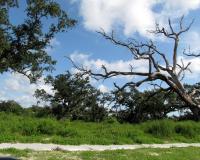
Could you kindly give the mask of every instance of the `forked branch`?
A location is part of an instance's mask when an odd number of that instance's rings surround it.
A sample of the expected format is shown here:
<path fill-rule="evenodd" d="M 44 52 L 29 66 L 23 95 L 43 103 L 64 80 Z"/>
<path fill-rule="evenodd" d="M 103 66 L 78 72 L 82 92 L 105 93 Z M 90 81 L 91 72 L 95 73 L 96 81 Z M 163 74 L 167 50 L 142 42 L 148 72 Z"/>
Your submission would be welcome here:
<path fill-rule="evenodd" d="M 110 35 L 103 31 L 97 32 L 100 34 L 106 39 L 110 41 L 115 45 L 124 47 L 130 52 L 133 57 L 135 61 L 143 60 L 143 61 L 148 63 L 148 67 L 146 72 L 138 71 L 134 71 L 134 64 L 128 64 L 131 66 L 130 71 L 113 71 L 115 70 L 110 71 L 106 66 L 102 65 L 102 73 L 95 73 L 90 69 L 88 70 L 83 67 L 80 67 L 74 64 L 75 63 L 71 60 L 75 67 L 82 72 L 96 78 L 97 79 L 101 78 L 105 79 L 118 76 L 138 76 L 143 77 L 137 81 L 132 81 L 120 87 L 115 84 L 115 87 L 121 91 L 127 87 L 138 87 L 144 83 L 149 82 L 152 84 L 157 85 L 157 80 L 167 83 L 168 87 L 163 89 L 161 85 L 159 90 L 163 91 L 166 90 L 171 92 L 172 91 L 178 94 L 180 98 L 185 104 L 190 106 L 192 111 L 197 110 L 193 108 L 198 108 L 200 111 L 200 106 L 197 102 L 192 96 L 194 94 L 189 94 L 185 88 L 181 81 L 184 79 L 186 71 L 191 71 L 189 67 L 191 63 L 190 62 L 186 64 L 181 59 L 180 65 L 177 59 L 178 50 L 179 44 L 179 39 L 181 35 L 189 30 L 193 24 L 194 20 L 187 26 L 184 26 L 183 23 L 184 17 L 180 17 L 182 18 L 178 21 L 179 27 L 174 27 L 174 26 L 169 18 L 168 23 L 168 29 L 161 27 L 156 23 L 156 29 L 150 33 L 160 34 L 174 41 L 173 45 L 173 49 L 171 53 L 164 53 L 158 49 L 156 45 L 153 41 L 145 42 L 139 42 L 134 39 L 126 41 L 122 41 L 117 39 L 112 31 Z M 168 58 L 166 57 L 172 57 L 172 61 Z M 200 56 L 199 54 L 194 56 Z"/>

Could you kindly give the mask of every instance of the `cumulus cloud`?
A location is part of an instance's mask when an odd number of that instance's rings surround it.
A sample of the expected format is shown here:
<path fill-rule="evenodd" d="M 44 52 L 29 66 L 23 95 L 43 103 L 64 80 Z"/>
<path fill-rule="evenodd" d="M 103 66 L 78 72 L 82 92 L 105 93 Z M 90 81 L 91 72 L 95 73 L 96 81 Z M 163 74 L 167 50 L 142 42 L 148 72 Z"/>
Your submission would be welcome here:
<path fill-rule="evenodd" d="M 0 100 L 7 100 L 11 99 L 16 101 L 22 105 L 22 106 L 27 107 L 37 103 L 37 99 L 33 96 L 36 89 L 43 89 L 47 92 L 49 93 L 53 93 L 52 88 L 50 85 L 45 84 L 43 78 L 39 79 L 40 80 L 36 83 L 38 84 L 30 84 L 30 82 L 28 78 L 20 74 L 14 73 L 7 73 L 5 76 L 5 80 L 1 80 L 2 82 L 1 81 L 2 86 L 3 86 L 1 91 L 0 94 L 1 95 Z"/>
<path fill-rule="evenodd" d="M 143 34 L 145 34 L 147 29 L 152 26 L 155 21 L 153 13 L 151 9 L 155 3 L 155 1 L 143 0 L 89 0 L 82 0 L 81 3 L 80 12 L 84 19 L 84 25 L 87 29 L 95 31 L 101 28 L 108 32 L 108 31 L 112 30 L 115 24 L 120 25 L 125 28 L 124 29 L 124 33 L 128 35 L 132 33 L 133 32 L 137 31 Z"/>
<path fill-rule="evenodd" d="M 55 52 L 55 48 L 60 46 L 61 45 L 60 41 L 57 40 L 59 39 L 53 38 L 50 42 L 49 46 L 44 50 L 49 54 L 51 54 L 54 50 Z"/>
<path fill-rule="evenodd" d="M 111 62 L 101 59 L 92 59 L 90 55 L 86 54 L 78 53 L 73 53 L 75 54 L 71 54 L 71 56 L 72 60 L 78 64 L 83 66 L 87 68 L 87 69 L 91 69 L 94 72 L 98 73 L 102 73 L 103 72 L 102 67 L 102 65 L 105 65 L 109 72 L 110 71 L 130 71 L 130 65 L 132 65 L 134 70 L 134 71 L 147 72 L 148 72 L 148 62 L 143 60 L 133 60 L 135 59 L 129 60 L 125 60 L 109 61 Z M 200 58 L 192 57 L 179 56 L 178 59 L 178 63 L 181 64 L 183 60 L 183 62 L 185 65 L 185 67 L 188 63 L 192 63 L 191 64 L 189 67 L 192 72 L 187 71 L 186 73 L 185 80 L 188 81 L 198 82 L 200 77 Z M 128 81 L 132 80 L 136 78 L 140 78 L 138 76 L 132 77 L 134 76 L 121 76 L 116 78 L 123 78 L 123 80 Z M 107 92 L 109 89 L 105 86 L 101 84 L 97 87 L 104 92 Z M 95 84 L 95 82 L 91 82 L 94 84 Z M 78 58 L 81 57 L 81 60 Z"/>
<path fill-rule="evenodd" d="M 100 84 L 98 88 L 102 93 L 106 93 L 109 92 L 109 88 L 102 84 L 101 85 Z"/>
<path fill-rule="evenodd" d="M 130 71 L 132 65 L 134 71 L 147 72 L 148 72 L 148 61 L 146 60 L 135 60 L 133 59 L 129 60 L 125 60 L 109 61 L 101 59 L 92 59 L 90 55 L 86 54 L 78 53 L 74 53 L 70 55 L 70 57 L 74 62 L 87 68 L 93 70 L 93 72 L 97 72 L 99 73 L 103 72 L 102 67 L 103 64 L 107 69 L 109 71 L 122 71 L 127 72 L 125 71 Z M 126 78 L 130 79 L 133 76 L 126 76 Z"/>
<path fill-rule="evenodd" d="M 188 31 L 184 36 L 182 41 L 181 42 L 181 48 L 186 50 L 185 51 L 185 52 L 195 54 L 199 54 L 200 52 L 200 44 L 199 46 L 200 38 L 200 33 L 197 31 Z M 191 63 L 190 67 L 189 67 L 192 72 L 193 73 L 187 72 L 186 75 L 186 80 L 188 80 L 199 81 L 200 75 L 200 57 L 188 57 L 182 56 L 180 55 L 178 59 L 178 60 L 181 65 L 181 58 L 185 65 L 191 62 Z"/>
<path fill-rule="evenodd" d="M 189 67 L 192 72 L 187 71 L 186 74 L 186 80 L 193 80 L 193 82 L 198 81 L 199 81 L 200 75 L 200 66 L 199 68 L 200 64 L 200 58 L 193 57 L 191 58 L 180 56 L 178 58 L 178 63 L 181 64 L 181 59 L 186 66 L 188 63 L 192 63 L 191 64 Z"/>
<path fill-rule="evenodd" d="M 195 52 L 197 52 L 197 54 L 200 50 L 200 44 L 199 46 L 200 38 L 200 33 L 197 31 L 190 31 L 188 32 L 184 35 L 182 43 L 187 51 L 187 49 L 190 49 L 190 51 Z"/>
<path fill-rule="evenodd" d="M 186 0 L 163 0 L 160 2 L 163 2 L 163 8 L 161 12 L 161 17 L 162 15 L 164 19 L 165 17 L 163 16 L 173 17 L 171 16 L 175 17 L 178 17 L 183 15 L 187 15 L 191 10 L 195 10 L 199 8 L 200 6 L 200 0 L 188 0 L 190 1 Z"/>
<path fill-rule="evenodd" d="M 93 31 L 100 30 L 98 29 L 102 28 L 107 32 L 108 32 L 117 27 L 122 27 L 125 35 L 129 36 L 134 33 L 137 32 L 144 36 L 149 36 L 146 31 L 154 28 L 156 22 L 160 22 L 163 26 L 168 18 L 177 18 L 183 15 L 187 15 L 191 10 L 195 10 L 200 8 L 200 0 L 141 0 L 80 0 L 80 13 L 83 18 L 83 22 L 86 29 Z"/>

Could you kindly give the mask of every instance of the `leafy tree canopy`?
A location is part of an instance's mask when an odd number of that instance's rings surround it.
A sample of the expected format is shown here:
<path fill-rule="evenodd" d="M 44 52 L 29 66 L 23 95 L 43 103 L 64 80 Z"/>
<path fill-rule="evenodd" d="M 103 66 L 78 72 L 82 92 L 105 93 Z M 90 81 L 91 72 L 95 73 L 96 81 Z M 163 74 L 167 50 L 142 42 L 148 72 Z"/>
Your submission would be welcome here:
<path fill-rule="evenodd" d="M 163 91 L 159 93 L 156 89 L 152 90 L 141 92 L 134 88 L 128 88 L 130 89 L 121 90 L 120 93 L 117 89 L 114 93 L 115 97 L 114 98 L 115 102 L 115 106 L 118 107 L 118 111 L 117 116 L 120 121 L 137 122 L 141 122 L 147 120 L 167 118 L 167 115 L 171 112 L 178 111 L 176 110 L 181 110 L 183 105 L 182 105 L 180 100 L 179 100 L 177 95 L 173 93 L 167 93 Z"/>
<path fill-rule="evenodd" d="M 105 115 L 106 115 L 106 111 L 104 107 L 105 102 L 103 98 L 103 96 L 100 91 L 95 88 L 89 83 L 89 77 L 83 78 L 83 76 L 79 74 L 75 74 L 73 75 L 69 72 L 65 73 L 67 74 L 62 74 L 55 76 L 57 77 L 48 76 L 45 80 L 46 83 L 51 85 L 52 87 L 53 93 L 48 93 L 44 90 L 43 89 L 39 90 L 39 89 L 35 91 L 35 96 L 41 100 L 50 102 L 53 108 L 53 110 L 54 114 L 58 116 L 58 118 L 69 117 L 67 118 L 76 119 L 85 119 L 93 121 L 97 121 L 102 120 Z"/>
<path fill-rule="evenodd" d="M 62 10 L 60 6 L 56 1 L 50 0 L 26 0 L 26 8 L 24 12 L 26 16 L 23 23 L 15 25 L 11 20 L 9 16 L 10 10 L 13 8 L 20 8 L 20 1 L 14 0 L 0 0 L 0 73 L 8 71 L 12 71 L 21 73 L 25 75 L 33 82 L 42 75 L 43 71 L 51 71 L 55 62 L 47 53 L 45 49 L 49 44 L 50 46 L 50 41 L 54 38 L 56 33 L 61 32 L 67 31 L 67 29 L 75 25 L 76 21 L 70 18 L 66 12 Z M 45 26 L 43 25 L 46 21 Z"/>

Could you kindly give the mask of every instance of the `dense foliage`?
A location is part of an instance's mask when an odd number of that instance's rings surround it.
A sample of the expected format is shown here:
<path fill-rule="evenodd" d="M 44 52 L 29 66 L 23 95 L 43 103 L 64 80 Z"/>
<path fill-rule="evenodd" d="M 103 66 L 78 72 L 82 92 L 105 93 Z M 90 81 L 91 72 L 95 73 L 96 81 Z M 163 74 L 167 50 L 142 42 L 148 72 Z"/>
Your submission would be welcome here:
<path fill-rule="evenodd" d="M 76 74 L 72 75 L 69 71 L 65 74 L 61 74 L 55 77 L 49 76 L 45 79 L 46 83 L 51 85 L 53 93 L 47 93 L 44 89 L 38 90 L 36 91 L 35 96 L 41 100 L 50 102 L 52 111 L 52 114 L 56 116 L 58 119 L 63 118 L 69 118 L 74 120 L 81 119 L 87 120 L 90 121 L 99 121 L 103 120 L 107 113 L 105 106 L 104 108 L 105 103 L 103 99 L 103 95 L 100 91 L 96 89 L 89 83 L 89 79 L 88 77 L 84 78 L 80 74 Z"/>
<path fill-rule="evenodd" d="M 71 19 L 65 11 L 61 9 L 60 5 L 56 1 L 48 0 L 26 0 L 26 8 L 24 11 L 25 20 L 20 24 L 15 24 L 10 17 L 10 10 L 17 9 L 21 7 L 21 1 L 13 0 L 0 0 L 0 73 L 8 71 L 13 71 L 21 73 L 27 76 L 31 81 L 35 81 L 39 77 L 41 76 L 43 71 L 49 71 L 53 69 L 55 62 L 47 53 L 45 49 L 49 46 L 51 41 L 55 37 L 55 33 L 67 31 L 68 28 L 73 26 L 76 22 L 75 20 Z"/>
<path fill-rule="evenodd" d="M 117 114 L 116 114 L 119 121 L 131 122 L 140 122 L 148 120 L 159 119 L 167 118 L 169 113 L 181 110 L 182 109 L 177 98 L 176 94 L 170 93 L 172 94 L 166 94 L 165 92 L 161 92 L 157 93 L 157 90 L 152 90 L 141 92 L 135 89 L 129 88 L 129 90 L 113 91 L 115 97 L 114 99 L 115 103 L 114 108 L 116 109 L 117 107 Z"/>
<path fill-rule="evenodd" d="M 13 113 L 19 115 L 23 113 L 24 111 L 24 110 L 21 105 L 16 102 L 12 100 L 8 100 L 10 101 L 1 101 L 0 104 L 0 112 Z"/>

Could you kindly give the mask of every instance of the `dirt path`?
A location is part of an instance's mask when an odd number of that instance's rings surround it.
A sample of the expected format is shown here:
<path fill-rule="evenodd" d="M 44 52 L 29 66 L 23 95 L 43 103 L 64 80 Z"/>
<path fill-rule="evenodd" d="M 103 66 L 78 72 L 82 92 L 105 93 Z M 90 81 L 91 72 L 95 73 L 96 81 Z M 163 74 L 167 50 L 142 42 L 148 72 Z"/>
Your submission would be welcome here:
<path fill-rule="evenodd" d="M 135 150 L 133 149 L 144 148 L 162 148 L 181 147 L 200 147 L 200 143 L 182 143 L 164 144 L 147 144 L 129 145 L 82 145 L 78 146 L 72 145 L 64 145 L 50 144 L 32 143 L 1 143 L 0 145 L 0 149 L 14 148 L 22 150 L 25 149 L 29 149 L 37 151 L 46 151 L 55 150 L 74 151 L 98 151 L 111 150 L 128 149 Z"/>

